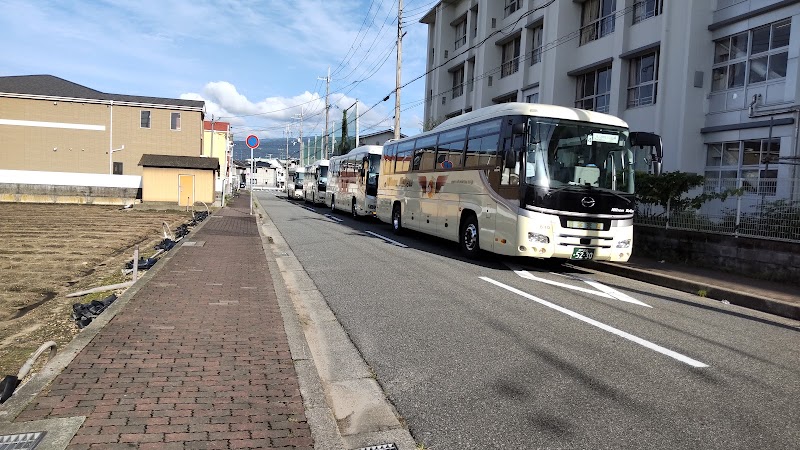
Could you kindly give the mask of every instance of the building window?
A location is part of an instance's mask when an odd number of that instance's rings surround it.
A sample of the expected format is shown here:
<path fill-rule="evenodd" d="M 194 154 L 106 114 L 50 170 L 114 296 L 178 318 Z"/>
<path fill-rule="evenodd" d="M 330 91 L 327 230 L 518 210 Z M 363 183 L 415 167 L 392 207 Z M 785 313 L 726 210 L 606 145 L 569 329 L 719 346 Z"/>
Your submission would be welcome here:
<path fill-rule="evenodd" d="M 648 18 L 658 15 L 662 10 L 662 0 L 645 0 L 636 2 L 633 6 L 633 25 Z"/>
<path fill-rule="evenodd" d="M 464 65 L 461 65 L 457 70 L 452 73 L 453 80 L 452 97 L 454 99 L 463 95 L 464 91 Z"/>
<path fill-rule="evenodd" d="M 525 102 L 528 103 L 538 103 L 539 101 L 539 92 L 532 92 L 534 93 L 526 94 L 525 97 Z"/>
<path fill-rule="evenodd" d="M 714 66 L 712 72 L 712 91 L 720 91 L 741 87 L 750 84 L 785 78 L 787 73 L 788 51 L 791 24 L 790 19 L 782 21 L 724 38 L 715 42 Z"/>
<path fill-rule="evenodd" d="M 542 48 L 543 26 L 539 25 L 534 27 L 532 31 L 533 38 L 531 58 L 531 65 L 541 62 L 542 54 Z"/>
<path fill-rule="evenodd" d="M 774 165 L 770 169 L 770 164 L 775 164 L 778 160 L 780 153 L 780 138 L 758 139 L 707 144 L 707 160 L 706 165 L 704 191 L 708 193 L 713 192 L 717 193 L 739 188 L 739 179 L 741 179 L 741 185 L 744 195 L 775 195 L 778 172 Z"/>
<path fill-rule="evenodd" d="M 518 37 L 502 46 L 502 61 L 501 78 L 508 76 L 517 72 L 519 68 L 520 42 L 522 38 Z"/>
<path fill-rule="evenodd" d="M 493 98 L 493 103 L 496 104 L 508 103 L 517 101 L 517 97 L 516 93 L 514 93 L 506 96 L 494 99 Z"/>
<path fill-rule="evenodd" d="M 578 108 L 607 113 L 609 110 L 611 79 L 611 65 L 591 72 L 586 73 L 577 77 L 577 89 L 575 106 Z"/>
<path fill-rule="evenodd" d="M 476 7 L 472 10 L 472 21 L 471 19 L 472 27 L 472 36 L 473 38 L 477 37 L 478 19 L 478 6 L 474 6 Z"/>
<path fill-rule="evenodd" d="M 518 10 L 522 8 L 522 0 L 505 0 L 505 18 L 512 14 Z"/>
<path fill-rule="evenodd" d="M 580 45 L 582 45 L 605 36 L 613 32 L 615 27 L 615 20 L 616 0 L 588 0 L 583 3 L 581 28 L 580 35 Z"/>
<path fill-rule="evenodd" d="M 140 114 L 140 127 L 143 128 L 150 128 L 151 126 L 151 111 L 141 111 Z"/>
<path fill-rule="evenodd" d="M 659 52 L 657 51 L 630 60 L 629 73 L 627 106 L 630 108 L 639 106 L 655 104 L 657 98 L 658 70 Z"/>
<path fill-rule="evenodd" d="M 454 49 L 457 49 L 466 44 L 467 40 L 467 23 L 466 18 L 454 26 L 455 30 L 456 39 L 454 45 Z"/>
<path fill-rule="evenodd" d="M 113 162 L 113 174 L 116 175 L 123 175 L 123 163 L 121 162 Z"/>
<path fill-rule="evenodd" d="M 177 112 L 173 112 L 172 114 L 171 112 L 171 126 L 170 124 L 171 130 L 173 130 L 180 131 L 181 127 L 181 113 Z"/>

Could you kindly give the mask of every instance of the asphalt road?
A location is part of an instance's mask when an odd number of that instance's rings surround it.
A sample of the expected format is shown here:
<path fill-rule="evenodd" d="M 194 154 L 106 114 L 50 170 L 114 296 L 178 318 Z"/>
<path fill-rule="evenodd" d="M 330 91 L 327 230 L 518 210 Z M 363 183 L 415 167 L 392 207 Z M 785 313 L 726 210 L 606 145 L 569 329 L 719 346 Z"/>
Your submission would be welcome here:
<path fill-rule="evenodd" d="M 371 220 L 356 221 L 341 212 L 331 215 L 326 207 L 285 200 L 270 193 L 258 193 L 262 205 L 371 368 L 391 402 L 404 417 L 415 440 L 429 449 L 541 448 L 546 449 L 794 449 L 800 440 L 800 331 L 794 321 L 737 307 L 720 308 L 717 302 L 609 274 L 590 272 L 568 266 L 551 267 L 524 260 L 509 260 L 488 256 L 477 262 L 461 258 L 455 244 L 412 233 L 394 237 L 388 225 Z"/>

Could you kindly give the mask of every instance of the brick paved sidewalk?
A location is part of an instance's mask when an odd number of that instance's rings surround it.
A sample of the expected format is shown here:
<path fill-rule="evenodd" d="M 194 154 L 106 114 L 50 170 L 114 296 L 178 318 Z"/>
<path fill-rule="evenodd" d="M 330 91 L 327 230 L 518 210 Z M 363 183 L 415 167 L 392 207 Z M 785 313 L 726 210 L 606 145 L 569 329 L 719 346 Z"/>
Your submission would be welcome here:
<path fill-rule="evenodd" d="M 243 196 L 208 218 L 201 228 L 186 237 L 197 246 L 181 246 L 155 275 L 51 383 L 16 417 L 15 422 L 79 416 L 87 417 L 67 449 L 183 449 L 314 448 L 278 303 L 254 216 L 249 216 L 249 197 Z"/>

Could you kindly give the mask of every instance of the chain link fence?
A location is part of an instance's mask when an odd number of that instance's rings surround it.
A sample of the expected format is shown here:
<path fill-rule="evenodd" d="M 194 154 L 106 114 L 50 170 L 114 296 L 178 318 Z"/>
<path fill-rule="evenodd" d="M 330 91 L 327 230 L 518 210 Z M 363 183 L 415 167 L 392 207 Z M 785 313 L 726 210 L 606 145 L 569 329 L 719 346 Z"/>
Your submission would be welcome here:
<path fill-rule="evenodd" d="M 648 204 L 638 204 L 635 218 L 636 225 L 685 230 L 800 243 L 800 179 L 751 178 L 724 178 L 717 180 L 707 180 L 703 188 L 703 193 L 712 194 L 733 193 L 724 199 L 716 199 L 706 202 L 700 209 L 676 210 L 669 206 L 665 207 Z"/>

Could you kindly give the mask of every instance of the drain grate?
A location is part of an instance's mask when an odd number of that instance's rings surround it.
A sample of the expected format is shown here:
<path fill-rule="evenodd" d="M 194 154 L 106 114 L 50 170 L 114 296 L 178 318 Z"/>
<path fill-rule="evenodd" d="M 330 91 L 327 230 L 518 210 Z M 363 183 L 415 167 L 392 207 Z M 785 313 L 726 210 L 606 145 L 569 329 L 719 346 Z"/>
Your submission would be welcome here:
<path fill-rule="evenodd" d="M 366 447 L 360 448 L 355 450 L 397 450 L 397 446 L 393 443 L 387 443 L 389 444 L 384 444 Z"/>
<path fill-rule="evenodd" d="M 195 247 L 203 247 L 205 243 L 205 241 L 184 241 L 183 246 L 185 246 L 190 247 L 188 246 Z"/>
<path fill-rule="evenodd" d="M 46 433 L 47 432 L 32 432 L 26 433 L 0 436 L 0 450 L 33 450 L 41 441 Z"/>

